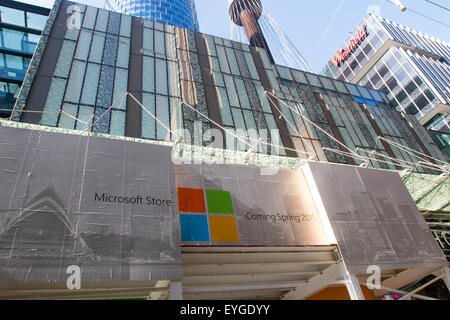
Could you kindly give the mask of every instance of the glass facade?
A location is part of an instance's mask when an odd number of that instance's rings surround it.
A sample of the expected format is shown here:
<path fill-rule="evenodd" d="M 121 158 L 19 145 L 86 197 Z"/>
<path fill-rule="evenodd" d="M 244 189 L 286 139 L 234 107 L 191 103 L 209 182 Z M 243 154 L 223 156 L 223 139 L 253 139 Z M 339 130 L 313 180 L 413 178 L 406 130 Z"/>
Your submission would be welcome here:
<path fill-rule="evenodd" d="M 39 48 L 31 63 L 34 72 L 29 72 L 16 105 L 12 120 L 74 130 L 89 130 L 98 133 L 161 141 L 176 141 L 179 134 L 182 143 L 202 147 L 207 146 L 234 151 L 248 151 L 255 140 L 258 147 L 252 151 L 263 154 L 358 165 L 364 162 L 360 159 L 347 153 L 370 157 L 369 165 L 375 168 L 402 169 L 387 158 L 399 159 L 405 163 L 418 163 L 419 159 L 403 150 L 392 147 L 380 140 L 379 136 L 439 159 L 444 159 L 432 139 L 414 117 L 407 115 L 403 117 L 389 104 L 387 95 L 380 91 L 285 67 L 271 64 L 266 51 L 240 43 L 172 26 L 86 6 L 81 6 L 81 29 L 75 30 L 54 28 L 40 41 Z M 60 11 L 49 19 L 49 23 L 63 27 L 64 15 L 70 2 L 57 0 L 55 5 Z M 64 39 L 61 43 L 52 40 L 63 32 Z M 430 173 L 432 170 L 418 166 L 417 171 Z M 217 139 L 213 129 L 220 131 L 223 139 Z M 51 81 L 37 81 L 44 78 L 51 74 Z M 124 98 L 128 91 L 139 103 L 130 97 Z M 379 155 L 369 156 L 371 151 L 377 151 Z M 57 60 L 52 56 L 52 52 L 58 52 Z"/>
<path fill-rule="evenodd" d="M 47 9 L 10 1 L 0 1 L 0 117 L 9 117 L 13 107 L 32 56 L 46 22 L 49 10 Z"/>
<path fill-rule="evenodd" d="M 390 102 L 397 110 L 411 114 L 432 130 L 450 133 L 450 115 L 446 112 L 441 113 L 438 118 L 434 117 L 437 107 L 443 107 L 447 110 L 450 108 L 450 90 L 448 84 L 450 80 L 450 45 L 445 42 L 379 17 L 368 15 L 361 22 L 357 28 L 366 27 L 368 35 L 346 60 L 337 67 L 332 58 L 323 69 L 322 74 L 338 79 L 355 83 L 382 91 L 387 94 Z"/>
<path fill-rule="evenodd" d="M 171 25 L 186 28 L 190 30 L 199 31 L 199 25 L 194 0 L 105 0 L 105 8 L 109 10 L 137 17 Z"/>

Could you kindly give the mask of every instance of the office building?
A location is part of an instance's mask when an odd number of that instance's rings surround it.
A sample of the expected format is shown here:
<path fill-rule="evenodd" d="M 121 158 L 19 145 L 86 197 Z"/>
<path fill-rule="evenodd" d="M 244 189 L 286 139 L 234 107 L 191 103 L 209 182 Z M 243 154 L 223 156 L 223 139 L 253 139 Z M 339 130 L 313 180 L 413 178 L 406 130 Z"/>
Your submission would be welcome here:
<path fill-rule="evenodd" d="M 39 39 L 41 33 L 44 27 L 50 10 L 46 8 L 30 5 L 14 1 L 1 0 L 0 3 L 0 117 L 9 117 L 13 107 L 29 64 Z"/>
<path fill-rule="evenodd" d="M 105 8 L 112 11 L 158 22 L 175 26 L 186 28 L 190 30 L 197 31 L 199 30 L 199 25 L 197 17 L 196 9 L 194 0 L 105 0 Z"/>
<path fill-rule="evenodd" d="M 321 73 L 327 76 L 383 91 L 388 97 L 390 103 L 399 111 L 414 115 L 428 130 L 450 134 L 450 89 L 449 85 L 450 79 L 450 43 L 398 24 L 387 19 L 369 14 L 363 18 L 349 38 L 324 67 Z"/>

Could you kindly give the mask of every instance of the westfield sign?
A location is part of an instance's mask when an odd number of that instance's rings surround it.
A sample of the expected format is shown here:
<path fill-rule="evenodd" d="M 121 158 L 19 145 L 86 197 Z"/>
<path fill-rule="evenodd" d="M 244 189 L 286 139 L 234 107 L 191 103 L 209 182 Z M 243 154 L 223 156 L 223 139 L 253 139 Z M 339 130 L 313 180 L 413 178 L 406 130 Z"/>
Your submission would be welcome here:
<path fill-rule="evenodd" d="M 337 51 L 331 60 L 336 67 L 340 67 L 340 66 L 350 55 L 368 35 L 367 31 L 366 26 L 362 26 L 362 28 L 358 30 L 356 37 L 350 40 L 348 47 L 345 50 L 341 48 Z"/>

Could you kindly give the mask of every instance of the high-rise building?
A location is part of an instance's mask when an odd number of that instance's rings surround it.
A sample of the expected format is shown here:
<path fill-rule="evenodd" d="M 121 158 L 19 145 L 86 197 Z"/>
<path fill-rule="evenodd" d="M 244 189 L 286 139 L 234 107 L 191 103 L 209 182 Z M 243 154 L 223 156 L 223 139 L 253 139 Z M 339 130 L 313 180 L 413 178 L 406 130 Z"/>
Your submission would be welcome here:
<path fill-rule="evenodd" d="M 50 11 L 49 9 L 13 1 L 0 0 L 0 117 L 9 117 L 13 107 L 29 64 Z"/>
<path fill-rule="evenodd" d="M 199 25 L 197 17 L 196 9 L 194 0 L 105 0 L 105 8 L 109 10 L 137 17 L 171 25 L 186 28 L 190 30 L 199 31 Z"/>
<path fill-rule="evenodd" d="M 450 44 L 446 42 L 383 18 L 369 14 L 362 19 L 355 31 L 324 67 L 321 73 L 327 76 L 380 90 L 386 93 L 391 104 L 398 110 L 414 115 L 428 130 L 450 133 Z"/>
<path fill-rule="evenodd" d="M 439 159 L 444 158 L 426 131 L 412 115 L 402 116 L 389 104 L 385 94 L 376 90 L 273 64 L 264 49 L 176 27 L 87 6 L 81 6 L 81 29 L 68 29 L 62 15 L 49 22 L 59 27 L 52 28 L 32 62 L 33 67 L 21 91 L 11 120 L 69 129 L 84 130 L 94 122 L 92 132 L 152 140 L 175 141 L 172 131 L 183 130 L 185 142 L 203 146 L 212 145 L 211 129 L 222 131 L 223 143 L 216 146 L 224 149 L 247 151 L 249 145 L 242 144 L 230 132 L 242 131 L 244 135 L 254 134 L 270 144 L 257 148 L 260 153 L 359 165 L 363 162 L 354 153 L 372 158 L 370 165 L 375 168 L 394 169 L 402 168 L 386 159 L 397 158 L 408 163 L 417 163 L 420 159 L 383 141 L 381 137 Z M 70 2 L 62 0 L 59 12 L 63 12 Z M 51 41 L 61 33 L 65 33 L 64 41 Z M 123 98 L 126 93 L 131 93 L 136 100 Z M 432 172 L 432 170 L 418 166 L 420 172 Z M 370 156 L 371 151 L 376 151 L 378 156 Z"/>

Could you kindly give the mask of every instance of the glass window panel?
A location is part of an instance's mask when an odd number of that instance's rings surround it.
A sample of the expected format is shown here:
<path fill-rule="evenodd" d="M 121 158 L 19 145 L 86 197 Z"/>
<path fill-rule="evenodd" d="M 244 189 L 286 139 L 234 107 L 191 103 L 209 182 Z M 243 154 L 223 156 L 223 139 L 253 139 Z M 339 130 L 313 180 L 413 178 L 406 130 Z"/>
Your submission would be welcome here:
<path fill-rule="evenodd" d="M 284 104 L 280 104 L 280 106 L 283 116 L 284 116 L 283 119 L 285 121 L 286 125 L 287 128 L 291 136 L 299 136 L 299 134 L 294 120 L 293 115 L 288 107 Z"/>
<path fill-rule="evenodd" d="M 127 15 L 121 15 L 121 16 L 120 35 L 126 37 L 131 37 L 131 27 L 132 17 Z"/>
<path fill-rule="evenodd" d="M 222 45 L 223 47 L 223 42 L 222 38 L 217 37 L 213 37 L 215 43 L 219 45 Z"/>
<path fill-rule="evenodd" d="M 27 34 L 23 44 L 23 50 L 28 53 L 33 54 L 36 47 L 40 39 L 40 37 L 39 35 L 31 34 Z"/>
<path fill-rule="evenodd" d="M 227 92 L 225 88 L 220 87 L 216 87 L 216 89 L 219 101 L 219 109 L 221 113 L 222 119 L 223 124 L 226 125 L 230 126 L 234 126 L 233 119 L 231 113 L 230 106 L 228 101 Z"/>
<path fill-rule="evenodd" d="M 154 29 L 154 22 L 150 20 L 146 20 L 148 19 L 144 20 L 144 26 L 145 28 Z"/>
<path fill-rule="evenodd" d="M 269 101 L 266 95 L 265 90 L 262 85 L 255 83 L 255 85 L 258 95 L 261 106 L 264 112 L 270 113 L 272 112 L 269 103 Z"/>
<path fill-rule="evenodd" d="M 344 126 L 344 124 L 341 119 L 338 112 L 336 111 L 336 107 L 333 106 L 329 106 L 330 111 L 334 120 L 338 126 Z"/>
<path fill-rule="evenodd" d="M 86 9 L 85 16 L 83 20 L 82 28 L 93 29 L 95 24 L 96 18 L 97 13 L 98 9 L 94 7 L 88 6 Z"/>
<path fill-rule="evenodd" d="M 94 32 L 91 48 L 90 52 L 89 59 L 90 62 L 101 63 L 103 52 L 105 40 L 105 34 L 103 33 L 98 32 Z"/>
<path fill-rule="evenodd" d="M 252 56 L 250 52 L 244 52 L 245 59 L 250 72 L 251 78 L 257 80 L 259 80 L 259 75 L 255 64 L 253 60 Z"/>
<path fill-rule="evenodd" d="M 232 42 L 229 40 L 224 38 L 223 40 L 224 46 L 231 47 L 232 47 Z"/>
<path fill-rule="evenodd" d="M 175 35 L 170 33 L 166 33 L 166 56 L 171 59 L 175 60 L 177 59 L 176 46 Z"/>
<path fill-rule="evenodd" d="M 73 63 L 69 79 L 65 97 L 65 101 L 76 103 L 78 103 L 80 99 L 81 91 L 83 84 L 84 77 L 85 73 L 86 63 L 77 60 L 73 60 Z"/>
<path fill-rule="evenodd" d="M 142 138 L 149 139 L 155 139 L 156 127 L 156 121 L 146 110 L 142 110 Z M 143 93 L 143 104 L 148 111 L 154 115 L 156 114 L 155 109 L 155 98 L 154 94 L 148 93 Z"/>
<path fill-rule="evenodd" d="M 67 28 L 66 31 L 64 38 L 64 39 L 76 41 L 78 40 L 79 32 L 80 34 L 80 29 L 78 28 Z"/>
<path fill-rule="evenodd" d="M 130 39 L 122 37 L 120 37 L 119 40 L 119 45 L 117 59 L 116 66 L 122 68 L 128 68 L 129 61 L 130 55 Z"/>
<path fill-rule="evenodd" d="M 152 57 L 143 56 L 143 91 L 154 92 L 155 92 L 155 74 L 154 69 L 155 71 L 154 60 L 156 60 Z"/>
<path fill-rule="evenodd" d="M 56 126 L 58 120 L 60 108 L 61 108 L 62 102 L 67 81 L 63 79 L 53 78 L 52 83 L 51 83 L 44 110 L 40 123 L 41 125 Z"/>
<path fill-rule="evenodd" d="M 293 74 L 296 81 L 301 83 L 308 84 L 307 79 L 306 81 L 305 73 L 301 71 L 297 70 L 292 70 Z"/>
<path fill-rule="evenodd" d="M 75 130 L 88 130 L 87 127 L 92 124 L 92 121 L 94 113 L 94 108 L 92 107 L 81 105 L 79 109 L 78 115 L 77 118 L 81 121 L 77 121 Z"/>
<path fill-rule="evenodd" d="M 164 31 L 164 24 L 159 22 L 154 22 L 154 27 L 155 29 L 160 31 Z"/>
<path fill-rule="evenodd" d="M 311 74 L 307 73 L 305 74 L 310 84 L 314 86 L 321 87 L 321 84 L 320 84 L 318 76 Z"/>
<path fill-rule="evenodd" d="M 101 9 L 98 10 L 97 20 L 95 26 L 95 30 L 106 32 L 109 15 L 109 11 Z"/>
<path fill-rule="evenodd" d="M 154 55 L 154 30 L 152 29 L 144 28 L 143 35 L 143 44 L 144 54 L 149 55 Z"/>
<path fill-rule="evenodd" d="M 248 98 L 246 90 L 245 85 L 242 79 L 238 78 L 234 78 L 238 93 L 239 97 L 240 103 L 241 108 L 247 109 L 251 109 L 250 103 Z"/>
<path fill-rule="evenodd" d="M 222 74 L 219 72 L 213 72 L 214 80 L 215 84 L 218 86 L 225 87 L 224 79 Z"/>
<path fill-rule="evenodd" d="M 230 101 L 230 105 L 234 107 L 238 107 L 240 106 L 238 96 L 235 87 L 233 79 L 233 77 L 226 75 L 224 75 L 224 78 L 226 86 Z"/>
<path fill-rule="evenodd" d="M 220 64 L 218 58 L 214 57 L 209 57 L 211 65 L 211 67 L 213 71 L 219 72 L 221 71 L 220 68 Z"/>
<path fill-rule="evenodd" d="M 246 128 L 243 116 L 241 110 L 236 108 L 231 108 L 235 124 L 235 128 L 238 129 L 246 130 Z"/>
<path fill-rule="evenodd" d="M 235 75 L 239 76 L 240 74 L 239 68 L 237 62 L 235 54 L 233 49 L 231 48 L 226 47 L 226 50 L 231 71 L 232 74 Z"/>
<path fill-rule="evenodd" d="M 25 27 L 25 15 L 24 11 L 6 7 L 1 6 L 0 9 L 1 18 L 1 22 Z"/>
<path fill-rule="evenodd" d="M 110 133 L 112 135 L 120 136 L 124 136 L 125 134 L 125 113 L 124 111 L 120 111 L 112 110 L 111 114 L 111 118 Z"/>
<path fill-rule="evenodd" d="M 272 88 L 277 91 L 281 91 L 280 90 L 279 84 L 275 77 L 273 70 L 266 70 L 266 73 L 268 77 Z"/>
<path fill-rule="evenodd" d="M 95 102 L 97 93 L 97 89 L 100 71 L 100 65 L 89 63 L 87 67 L 85 80 L 81 99 L 81 103 L 86 104 L 95 105 Z"/>
<path fill-rule="evenodd" d="M 270 143 L 274 145 L 279 147 L 270 146 L 270 154 L 273 155 L 284 155 L 285 153 L 280 135 L 274 118 L 272 114 L 264 114 L 268 128 L 269 133 L 271 138 Z M 268 148 L 269 150 L 269 145 Z"/>
<path fill-rule="evenodd" d="M 332 90 L 336 90 L 332 83 L 331 79 L 324 77 L 320 77 L 320 79 L 323 85 L 326 89 Z"/>
<path fill-rule="evenodd" d="M 285 79 L 292 81 L 293 79 L 288 68 L 280 66 L 277 65 L 276 67 L 278 71 L 280 78 Z"/>
<path fill-rule="evenodd" d="M 208 51 L 210 56 L 217 56 L 217 54 L 213 38 L 209 35 L 205 35 Z"/>
<path fill-rule="evenodd" d="M 364 87 L 360 86 L 357 87 L 359 91 L 362 94 L 358 95 L 368 99 L 373 99 L 373 98 L 370 94 L 368 89 Z"/>
<path fill-rule="evenodd" d="M 76 59 L 86 61 L 88 57 L 92 38 L 92 31 L 90 31 L 82 29 L 81 32 L 77 46 L 75 57 Z"/>
<path fill-rule="evenodd" d="M 157 95 L 156 98 L 156 115 L 157 119 L 163 123 L 166 127 L 170 127 L 169 101 L 167 96 L 163 96 Z M 159 123 L 157 123 L 157 140 L 170 140 L 170 134 L 168 130 L 163 126 Z"/>
<path fill-rule="evenodd" d="M 124 110 L 126 109 L 126 98 L 125 100 L 124 95 L 127 91 L 128 77 L 128 70 L 124 69 L 116 68 L 114 89 L 113 104 L 114 108 Z"/>
<path fill-rule="evenodd" d="M 2 28 L 1 31 L 2 41 L 2 47 L 12 50 L 22 51 L 22 40 L 25 40 L 25 35 L 23 32 Z"/>
<path fill-rule="evenodd" d="M 220 46 L 216 46 L 219 59 L 220 65 L 222 72 L 226 73 L 230 73 L 230 69 L 228 63 L 227 56 L 226 56 L 224 47 Z"/>
<path fill-rule="evenodd" d="M 270 61 L 269 57 L 267 53 L 264 49 L 258 48 L 257 49 L 257 50 L 262 60 L 264 68 L 268 69 L 272 69 L 272 63 Z"/>
<path fill-rule="evenodd" d="M 172 61 L 168 61 L 168 67 L 169 75 L 168 73 L 169 79 L 169 93 L 171 96 L 180 97 L 180 86 L 178 70 L 178 66 L 176 62 Z"/>
<path fill-rule="evenodd" d="M 165 37 L 163 32 L 159 31 L 156 30 L 154 35 L 155 37 L 155 53 L 163 57 L 165 57 L 166 53 L 165 42 Z"/>
<path fill-rule="evenodd" d="M 164 95 L 168 95 L 167 71 L 166 61 L 160 59 L 156 59 L 156 69 L 155 74 L 157 75 L 156 80 L 156 93 Z"/>
<path fill-rule="evenodd" d="M 257 130 L 257 126 L 256 125 L 254 116 L 252 111 L 248 110 L 243 110 L 245 121 L 247 127 L 250 131 L 250 129 Z M 254 138 L 256 137 L 251 137 Z"/>
<path fill-rule="evenodd" d="M 360 94 L 355 85 L 348 83 L 346 83 L 346 85 L 352 95 L 356 96 L 360 96 Z"/>
<path fill-rule="evenodd" d="M 70 67 L 73 59 L 75 48 L 76 43 L 75 42 L 66 40 L 67 41 L 64 41 L 59 55 L 57 64 L 56 66 L 54 75 L 57 76 L 67 78 L 69 75 Z"/>
<path fill-rule="evenodd" d="M 62 107 L 62 110 L 66 113 L 61 113 L 58 125 L 58 127 L 69 129 L 74 129 L 75 123 L 77 117 L 78 105 L 66 103 L 64 103 Z"/>

